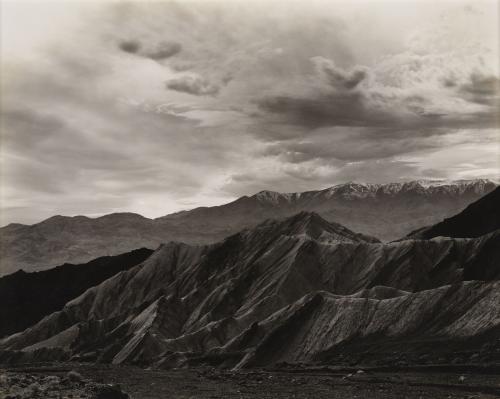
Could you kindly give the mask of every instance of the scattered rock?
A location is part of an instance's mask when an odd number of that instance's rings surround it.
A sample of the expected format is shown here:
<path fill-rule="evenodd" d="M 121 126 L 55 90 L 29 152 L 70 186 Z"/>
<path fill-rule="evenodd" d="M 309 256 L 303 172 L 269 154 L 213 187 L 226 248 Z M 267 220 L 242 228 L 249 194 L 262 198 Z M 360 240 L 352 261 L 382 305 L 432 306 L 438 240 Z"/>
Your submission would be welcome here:
<path fill-rule="evenodd" d="M 55 376 L 48 376 L 45 378 L 45 382 L 49 385 L 56 385 L 60 384 L 61 380 L 59 377 Z"/>
<path fill-rule="evenodd" d="M 83 380 L 83 376 L 79 373 L 73 370 L 72 370 L 67 373 L 67 378 L 72 382 L 82 382 Z"/>
<path fill-rule="evenodd" d="M 34 395 L 35 395 L 41 392 L 42 390 L 40 384 L 36 382 L 30 384 L 28 388 L 29 391 Z"/>

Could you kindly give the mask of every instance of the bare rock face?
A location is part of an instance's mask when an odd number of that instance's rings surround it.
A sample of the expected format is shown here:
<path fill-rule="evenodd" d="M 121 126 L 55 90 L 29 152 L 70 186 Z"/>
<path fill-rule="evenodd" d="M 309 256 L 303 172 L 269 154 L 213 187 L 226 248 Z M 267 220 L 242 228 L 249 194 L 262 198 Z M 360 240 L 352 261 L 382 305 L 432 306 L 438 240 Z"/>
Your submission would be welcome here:
<path fill-rule="evenodd" d="M 238 367 L 262 366 L 282 362 L 292 363 L 303 362 L 338 362 L 339 358 L 354 354 L 359 357 L 376 356 L 387 359 L 395 353 L 404 354 L 421 353 L 423 347 L 427 353 L 430 348 L 440 350 L 441 345 L 456 345 L 470 342 L 471 338 L 499 332 L 500 310 L 497 305 L 500 300 L 500 283 L 466 282 L 391 298 L 381 299 L 354 297 L 340 297 L 324 292 L 312 293 L 286 308 L 272 315 L 258 324 L 252 334 L 259 337 L 255 346 L 233 345 L 230 349 L 246 353 Z M 250 334 L 247 329 L 243 334 Z M 470 345 L 469 350 L 476 346 Z M 500 346 L 497 341 L 496 348 Z"/>
<path fill-rule="evenodd" d="M 32 226 L 12 224 L 0 229 L 0 249 L 2 256 L 0 276 L 21 269 L 28 271 L 42 270 L 66 263 L 84 263 L 101 256 L 116 255 L 142 247 L 155 249 L 162 243 L 174 240 L 192 244 L 209 244 L 217 242 L 247 227 L 254 227 L 266 219 L 291 216 L 302 211 L 316 212 L 328 221 L 335 221 L 353 230 L 388 241 L 403 237 L 418 228 L 436 223 L 459 212 L 468 205 L 495 188 L 496 184 L 487 180 L 464 180 L 454 182 L 424 181 L 384 184 L 368 184 L 350 183 L 338 185 L 323 190 L 298 193 L 279 193 L 265 190 L 252 196 L 245 196 L 222 206 L 204 207 L 165 216 L 153 220 L 131 213 L 110 214 L 94 219 L 82 216 L 71 217 L 55 216 Z"/>
<path fill-rule="evenodd" d="M 346 353 L 352 353 L 354 362 L 373 353 L 406 353 L 417 356 L 434 348 L 449 348 L 456 353 L 493 342 L 490 353 L 495 354 L 500 323 L 499 304 L 500 294 L 498 258 L 488 258 L 492 250 L 500 245 L 500 231 L 476 238 L 438 238 L 430 240 L 409 240 L 384 244 L 371 237 L 357 234 L 338 224 L 329 222 L 315 214 L 303 212 L 289 218 L 265 222 L 254 228 L 246 229 L 216 244 L 201 246 L 173 243 L 163 245 L 142 264 L 116 275 L 87 291 L 29 329 L 0 341 L 0 361 L 27 360 L 57 354 L 68 358 L 107 362 L 170 366 L 208 364 L 226 367 L 252 367 L 284 362 L 329 362 Z"/>

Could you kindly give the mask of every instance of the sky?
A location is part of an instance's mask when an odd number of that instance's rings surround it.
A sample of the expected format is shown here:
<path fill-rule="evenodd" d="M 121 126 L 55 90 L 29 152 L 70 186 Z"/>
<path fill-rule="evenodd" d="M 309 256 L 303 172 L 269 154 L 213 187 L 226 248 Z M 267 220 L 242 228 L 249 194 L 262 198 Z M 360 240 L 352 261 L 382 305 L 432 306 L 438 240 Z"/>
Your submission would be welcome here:
<path fill-rule="evenodd" d="M 114 212 L 135 212 L 151 218 L 194 207 L 220 204 L 263 190 L 294 192 L 319 189 L 348 181 L 382 183 L 421 179 L 498 179 L 500 152 L 499 2 L 493 1 L 352 0 L 343 2 L 320 0 L 294 1 L 261 0 L 108 1 L 1 1 L 1 72 L 0 223 L 34 223 L 56 214 L 96 216 Z"/>

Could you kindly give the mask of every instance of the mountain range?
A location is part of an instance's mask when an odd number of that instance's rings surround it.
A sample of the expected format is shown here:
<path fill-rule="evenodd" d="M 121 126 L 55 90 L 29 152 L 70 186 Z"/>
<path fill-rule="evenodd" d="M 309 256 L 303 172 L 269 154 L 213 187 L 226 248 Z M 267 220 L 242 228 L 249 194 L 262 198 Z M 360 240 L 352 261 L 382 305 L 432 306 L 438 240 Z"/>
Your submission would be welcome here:
<path fill-rule="evenodd" d="M 215 243 L 247 227 L 253 227 L 267 219 L 288 217 L 302 211 L 315 212 L 328 221 L 340 223 L 350 229 L 386 241 L 398 239 L 423 226 L 432 225 L 463 210 L 466 206 L 494 189 L 497 185 L 487 179 L 446 182 L 420 180 L 405 183 L 373 184 L 345 183 L 322 190 L 287 194 L 268 191 L 263 191 L 251 196 L 245 196 L 225 205 L 199 208 L 172 214 L 155 219 L 149 219 L 134 213 L 123 213 L 111 214 L 96 218 L 55 216 L 34 225 L 11 224 L 0 229 L 0 248 L 2 255 L 0 266 L 0 275 L 8 274 L 20 269 L 27 271 L 43 270 L 66 263 L 84 263 L 101 256 L 116 255 L 142 247 L 156 249 L 160 244 L 174 240 L 199 245 Z"/>
<path fill-rule="evenodd" d="M 500 362 L 500 265 L 499 261 L 500 235 L 497 224 L 484 224 L 480 236 L 476 227 L 466 232 L 471 212 L 480 220 L 487 220 L 487 215 L 498 214 L 499 187 L 454 217 L 447 225 L 447 237 L 443 237 L 438 225 L 428 228 L 424 236 L 383 243 L 368 235 L 356 233 L 338 223 L 332 223 L 316 213 L 303 211 L 289 217 L 267 220 L 210 245 L 193 245 L 175 242 L 163 244 L 143 262 L 96 285 L 26 330 L 0 340 L 0 362 L 24 362 L 38 360 L 79 360 L 163 367 L 206 365 L 240 368 L 269 366 L 286 363 L 332 364 L 429 363 L 451 362 L 459 364 Z"/>

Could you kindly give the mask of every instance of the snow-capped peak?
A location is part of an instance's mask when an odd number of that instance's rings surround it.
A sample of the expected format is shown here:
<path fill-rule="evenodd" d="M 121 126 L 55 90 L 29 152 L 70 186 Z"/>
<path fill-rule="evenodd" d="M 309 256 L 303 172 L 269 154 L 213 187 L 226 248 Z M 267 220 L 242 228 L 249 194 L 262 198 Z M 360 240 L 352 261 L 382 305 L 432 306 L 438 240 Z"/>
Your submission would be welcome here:
<path fill-rule="evenodd" d="M 485 193 L 498 184 L 490 180 L 486 179 L 460 180 L 426 179 L 412 181 L 381 184 L 350 182 L 335 185 L 326 189 L 317 191 L 310 191 L 302 193 L 282 193 L 265 190 L 255 194 L 255 198 L 262 202 L 276 204 L 286 202 L 290 203 L 300 200 L 306 200 L 312 198 L 321 198 L 328 199 L 332 198 L 347 199 L 358 199 L 383 197 L 392 196 L 400 194 L 413 194 L 429 196 L 436 194 L 445 195 L 460 195 L 468 191 L 472 191 L 478 194 Z"/>

